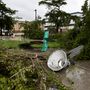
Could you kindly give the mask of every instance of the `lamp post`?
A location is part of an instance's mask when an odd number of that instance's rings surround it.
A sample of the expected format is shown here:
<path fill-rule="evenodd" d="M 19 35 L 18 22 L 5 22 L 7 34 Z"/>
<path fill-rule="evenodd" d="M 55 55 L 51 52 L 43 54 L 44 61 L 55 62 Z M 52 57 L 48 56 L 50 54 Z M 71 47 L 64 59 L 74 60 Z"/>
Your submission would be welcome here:
<path fill-rule="evenodd" d="M 37 9 L 35 9 L 35 22 L 37 19 Z"/>
<path fill-rule="evenodd" d="M 90 8 L 90 0 L 89 2 L 89 10 Z"/>

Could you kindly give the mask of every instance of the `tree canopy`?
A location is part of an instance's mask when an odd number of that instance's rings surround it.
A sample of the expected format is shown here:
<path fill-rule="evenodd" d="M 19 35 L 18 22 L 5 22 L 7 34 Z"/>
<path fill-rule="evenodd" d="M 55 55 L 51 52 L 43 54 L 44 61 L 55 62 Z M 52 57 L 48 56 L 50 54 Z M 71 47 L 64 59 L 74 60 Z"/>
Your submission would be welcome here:
<path fill-rule="evenodd" d="M 25 38 L 36 39 L 42 39 L 43 37 L 42 25 L 41 27 L 42 23 L 42 21 L 38 20 L 30 22 L 26 21 L 23 25 L 25 30 L 22 32 L 24 32 L 24 36 Z"/>
<path fill-rule="evenodd" d="M 56 24 L 55 25 L 56 30 L 58 33 L 58 29 L 63 26 L 68 25 L 70 22 L 70 17 L 71 15 L 70 14 L 65 12 L 61 10 L 61 6 L 68 4 L 64 1 L 66 0 L 44 0 L 39 2 L 40 5 L 43 4 L 48 6 L 49 10 L 46 14 L 45 16 L 48 17 L 49 22 Z"/>
<path fill-rule="evenodd" d="M 16 10 L 12 10 L 12 9 L 7 7 L 5 3 L 0 0 L 0 35 L 2 35 L 2 30 L 6 30 L 5 29 L 9 31 L 10 31 L 13 25 L 13 21 L 15 19 L 11 16 L 14 14 L 15 14 Z"/>
<path fill-rule="evenodd" d="M 82 17 L 83 26 L 90 27 L 90 6 L 88 4 L 88 0 L 85 0 L 85 2 L 83 6 L 82 5 L 83 18 Z"/>

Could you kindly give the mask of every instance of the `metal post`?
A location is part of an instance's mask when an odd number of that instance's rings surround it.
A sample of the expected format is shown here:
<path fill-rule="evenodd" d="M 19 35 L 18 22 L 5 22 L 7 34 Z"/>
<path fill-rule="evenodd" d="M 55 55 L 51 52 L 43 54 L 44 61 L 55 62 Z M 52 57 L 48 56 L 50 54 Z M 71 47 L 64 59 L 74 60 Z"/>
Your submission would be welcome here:
<path fill-rule="evenodd" d="M 37 9 L 35 9 L 35 20 L 37 20 Z"/>

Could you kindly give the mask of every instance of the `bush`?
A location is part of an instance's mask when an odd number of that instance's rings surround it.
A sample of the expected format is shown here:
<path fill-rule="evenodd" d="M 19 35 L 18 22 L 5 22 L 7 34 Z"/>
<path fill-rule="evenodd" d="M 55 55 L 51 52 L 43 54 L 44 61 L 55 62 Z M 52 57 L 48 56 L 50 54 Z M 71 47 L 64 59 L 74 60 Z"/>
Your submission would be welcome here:
<path fill-rule="evenodd" d="M 83 28 L 83 31 L 82 29 L 79 35 L 78 35 L 74 42 L 73 46 L 75 47 L 80 45 L 84 45 L 84 48 L 80 55 L 76 58 L 79 60 L 90 60 L 90 33 L 89 29 L 85 28 Z"/>
<path fill-rule="evenodd" d="M 67 49 L 68 50 L 72 49 L 73 47 L 74 42 L 77 36 L 80 32 L 79 30 L 74 29 L 72 30 L 71 30 L 67 32 L 64 34 L 61 35 L 63 36 L 59 38 L 59 41 L 63 48 Z"/>
<path fill-rule="evenodd" d="M 41 26 L 41 21 L 33 21 L 31 22 L 25 22 L 24 27 L 25 30 L 23 31 L 24 33 L 24 37 L 32 39 L 43 39 L 43 31 L 40 26 Z"/>
<path fill-rule="evenodd" d="M 86 44 L 83 50 L 79 56 L 77 56 L 77 59 L 80 60 L 90 60 L 90 41 L 88 44 L 87 42 L 87 46 Z"/>
<path fill-rule="evenodd" d="M 29 30 L 24 30 L 24 35 L 25 33 L 24 37 L 26 38 L 35 39 L 43 39 L 43 31 L 41 30 L 37 30 L 31 29 Z"/>
<path fill-rule="evenodd" d="M 49 40 L 52 41 L 58 41 L 62 36 L 62 34 L 60 33 L 56 33 L 58 34 L 50 34 L 49 36 Z"/>
<path fill-rule="evenodd" d="M 73 46 L 75 47 L 81 45 L 82 44 L 83 45 L 87 44 L 85 43 L 89 41 L 88 40 L 86 33 L 85 35 L 85 31 L 81 31 L 79 35 L 78 33 L 78 35 L 74 42 Z"/>
<path fill-rule="evenodd" d="M 70 40 L 75 40 L 77 36 L 80 32 L 78 29 L 73 29 L 71 30 L 67 33 L 66 38 Z"/>

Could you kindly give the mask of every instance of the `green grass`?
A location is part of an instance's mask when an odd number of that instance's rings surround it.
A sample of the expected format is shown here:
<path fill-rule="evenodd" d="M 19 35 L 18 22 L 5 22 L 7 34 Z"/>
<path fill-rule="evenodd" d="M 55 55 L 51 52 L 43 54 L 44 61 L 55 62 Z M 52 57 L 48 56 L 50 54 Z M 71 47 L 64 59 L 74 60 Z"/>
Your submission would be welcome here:
<path fill-rule="evenodd" d="M 60 46 L 61 45 L 57 42 L 48 42 L 49 49 L 50 48 L 59 48 Z M 39 48 L 41 48 L 43 44 L 33 44 L 32 47 Z"/>
<path fill-rule="evenodd" d="M 19 41 L 7 40 L 0 40 L 0 47 L 4 48 L 2 47 L 7 48 L 18 48 L 19 46 L 19 44 L 23 43 L 23 41 Z"/>
<path fill-rule="evenodd" d="M 57 42 L 49 42 L 49 47 L 52 48 L 59 48 L 60 46 L 61 45 Z"/>
<path fill-rule="evenodd" d="M 3 48 L 19 48 L 19 45 L 22 44 L 27 43 L 28 44 L 30 42 L 26 41 L 22 41 L 8 40 L 0 40 L 0 47 Z M 49 48 L 59 48 L 60 46 L 60 44 L 56 42 L 49 42 L 48 44 Z M 43 43 L 41 44 L 32 44 L 31 46 L 34 48 L 42 48 Z"/>

